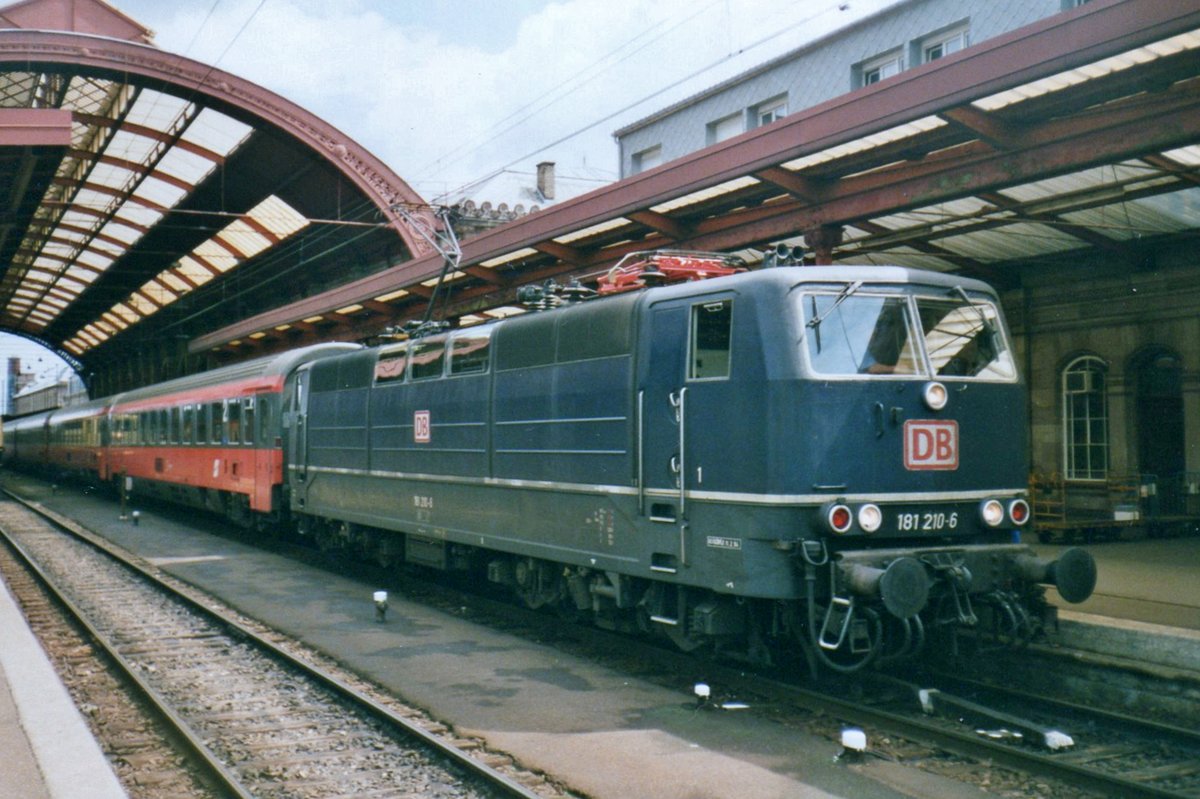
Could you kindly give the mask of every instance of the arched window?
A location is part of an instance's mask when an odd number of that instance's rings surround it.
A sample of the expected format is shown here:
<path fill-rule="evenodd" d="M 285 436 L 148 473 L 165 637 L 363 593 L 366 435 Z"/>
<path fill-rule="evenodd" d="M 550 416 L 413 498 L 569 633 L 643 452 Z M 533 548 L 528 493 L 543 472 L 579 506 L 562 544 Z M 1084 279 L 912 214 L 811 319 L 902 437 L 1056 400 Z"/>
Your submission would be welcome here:
<path fill-rule="evenodd" d="M 1062 389 L 1064 436 L 1064 469 L 1066 478 L 1076 480 L 1102 480 L 1106 478 L 1108 467 L 1108 416 L 1106 386 L 1107 366 L 1104 361 L 1093 356 L 1083 356 L 1072 361 L 1062 372 Z"/>

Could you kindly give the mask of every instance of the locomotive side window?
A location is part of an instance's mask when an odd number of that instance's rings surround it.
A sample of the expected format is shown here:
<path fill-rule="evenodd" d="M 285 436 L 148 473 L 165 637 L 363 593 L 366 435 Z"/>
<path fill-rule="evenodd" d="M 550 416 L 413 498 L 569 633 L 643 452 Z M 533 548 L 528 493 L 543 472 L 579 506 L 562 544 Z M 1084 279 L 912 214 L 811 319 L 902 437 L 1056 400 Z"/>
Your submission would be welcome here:
<path fill-rule="evenodd" d="M 917 305 L 926 350 L 934 375 L 1004 379 L 1014 378 L 1016 373 L 1011 354 L 1000 331 L 996 308 L 989 303 L 973 303 L 964 297 L 960 299 L 944 300 L 917 298 Z"/>
<path fill-rule="evenodd" d="M 729 378 L 732 322 L 732 299 L 697 304 L 692 306 L 688 379 L 718 379 Z"/>
<path fill-rule="evenodd" d="M 468 332 L 457 335 L 451 342 L 450 369 L 450 374 L 469 374 L 486 372 L 488 365 L 490 338 L 490 329 L 476 332 Z"/>
<path fill-rule="evenodd" d="M 374 376 L 376 384 L 393 383 L 398 383 L 404 380 L 408 359 L 408 344 L 404 343 L 396 346 L 387 348 L 381 351 L 375 366 Z"/>
<path fill-rule="evenodd" d="M 915 375 L 921 372 L 919 357 L 912 349 L 907 299 L 899 296 L 853 295 L 854 286 L 850 286 L 840 294 L 809 294 L 802 298 L 805 323 L 804 336 L 810 361 L 815 371 L 822 374 L 841 375 L 869 374 L 874 375 Z"/>
<path fill-rule="evenodd" d="M 440 338 L 419 341 L 412 348 L 412 379 L 417 380 L 442 376 L 445 352 L 445 340 Z"/>

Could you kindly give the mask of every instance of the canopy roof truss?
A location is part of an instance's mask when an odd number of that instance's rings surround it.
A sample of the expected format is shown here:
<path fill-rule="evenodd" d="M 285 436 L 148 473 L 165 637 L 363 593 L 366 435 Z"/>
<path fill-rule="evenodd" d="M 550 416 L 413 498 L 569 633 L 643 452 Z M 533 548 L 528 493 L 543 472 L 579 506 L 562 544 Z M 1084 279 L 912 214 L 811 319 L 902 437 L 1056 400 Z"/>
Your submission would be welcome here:
<path fill-rule="evenodd" d="M 509 313 L 518 286 L 548 279 L 593 279 L 629 252 L 663 247 L 733 251 L 753 261 L 762 248 L 781 242 L 826 249 L 836 263 L 887 263 L 966 273 L 1006 286 L 1018 280 L 1013 264 L 1053 263 L 1068 253 L 1099 248 L 1137 261 L 1146 242 L 1194 236 L 1200 221 L 1200 10 L 1150 0 L 1097 1 L 787 117 L 769 125 L 467 240 L 459 272 L 451 276 L 445 312 L 469 322 L 494 312 Z M 199 337 L 189 344 L 196 351 L 276 346 L 296 336 L 296 319 L 305 323 L 304 336 L 367 336 L 381 326 L 379 302 L 394 316 L 420 317 L 441 262 L 427 257 Z"/>
<path fill-rule="evenodd" d="M 66 10 L 87 18 L 87 34 L 2 27 L 7 20 L 39 28 L 39 14 L 57 20 L 65 13 L 61 2 L 32 0 L 4 9 L 0 29 L 0 327 L 43 342 L 94 372 L 125 360 L 127 352 L 165 341 L 182 342 L 246 315 L 429 253 L 429 245 L 392 210 L 395 202 L 422 204 L 420 198 L 383 164 L 335 128 L 267 90 L 212 67 L 144 45 L 145 31 L 104 4 L 77 3 Z"/>

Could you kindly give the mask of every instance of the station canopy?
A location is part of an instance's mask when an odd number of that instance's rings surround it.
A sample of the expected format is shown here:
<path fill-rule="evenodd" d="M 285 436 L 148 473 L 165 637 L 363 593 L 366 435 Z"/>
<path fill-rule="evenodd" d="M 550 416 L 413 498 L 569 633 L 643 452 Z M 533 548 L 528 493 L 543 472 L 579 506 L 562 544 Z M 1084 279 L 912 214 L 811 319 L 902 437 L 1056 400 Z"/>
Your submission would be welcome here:
<path fill-rule="evenodd" d="M 154 48 L 149 31 L 103 2 L 35 0 L 0 9 L 0 327 L 49 344 L 78 361 L 115 361 L 148 347 L 163 353 L 201 333 L 428 252 L 428 244 L 393 212 L 394 203 L 423 203 L 398 176 L 338 130 L 281 97 L 213 67 Z"/>
<path fill-rule="evenodd" d="M 1194 239 L 1200 226 L 1200 7 L 1154 0 L 1096 0 L 850 93 L 729 140 L 467 239 L 458 269 L 446 276 L 438 312 L 466 323 L 509 312 L 519 286 L 549 279 L 594 279 L 631 251 L 671 248 L 734 252 L 751 260 L 776 243 L 803 244 L 809 261 L 894 264 L 958 272 L 1012 287 L 1029 268 L 1051 268 L 1101 250 L 1139 266 L 1151 246 Z M 233 360 L 314 340 L 366 338 L 390 323 L 423 316 L 444 264 L 425 239 L 387 210 L 397 202 L 420 202 L 396 176 L 330 126 L 245 81 L 141 44 L 100 43 L 85 32 L 0 31 L 0 137 L 22 130 L 17 114 L 41 112 L 25 129 L 25 145 L 0 144 L 0 201 L 6 202 L 0 234 L 4 327 L 30 332 L 82 358 L 113 359 L 144 341 L 176 340 L 191 354 Z M 64 137 L 53 113 L 68 113 L 70 137 L 37 143 L 37 123 Z M 146 68 L 147 52 L 163 66 Z"/>

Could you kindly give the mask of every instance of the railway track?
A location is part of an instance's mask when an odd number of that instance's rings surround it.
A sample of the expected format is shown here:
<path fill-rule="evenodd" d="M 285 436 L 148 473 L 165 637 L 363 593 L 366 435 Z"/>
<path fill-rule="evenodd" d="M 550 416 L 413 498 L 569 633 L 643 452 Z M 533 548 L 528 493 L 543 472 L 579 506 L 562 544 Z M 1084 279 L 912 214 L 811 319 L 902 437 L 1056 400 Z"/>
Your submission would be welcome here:
<path fill-rule="evenodd" d="M 641 678 L 666 682 L 677 688 L 691 680 L 709 682 L 715 695 L 710 707 L 719 708 L 728 697 L 781 720 L 834 738 L 843 726 L 864 727 L 871 745 L 868 756 L 888 759 L 996 789 L 997 784 L 1013 786 L 1010 795 L 1052 795 L 1056 797 L 1200 797 L 1200 739 L 1187 727 L 1173 727 L 1034 696 L 950 680 L 945 674 L 918 685 L 892 681 L 873 687 L 866 681 L 824 683 L 816 687 L 670 651 L 585 625 L 566 628 L 553 616 L 430 585 L 430 592 L 416 591 L 418 581 L 405 578 L 405 593 L 456 611 L 468 607 L 479 620 L 570 649 L 585 648 L 584 657 L 618 659 Z M 1027 733 L 1017 736 L 1000 732 L 1005 726 L 952 713 L 950 719 L 922 714 L 915 687 L 929 688 L 1019 717 L 1040 728 L 1060 729 L 1072 738 L 1074 744 L 1050 751 Z M 437 592 L 445 591 L 448 598 L 438 600 Z"/>
<path fill-rule="evenodd" d="M 172 727 L 171 737 L 184 742 L 190 760 L 211 795 L 245 797 L 412 796 L 545 798 L 565 795 L 537 775 L 502 772 L 495 756 L 472 756 L 477 742 L 456 739 L 449 731 L 340 674 L 291 650 L 228 611 L 144 567 L 73 523 L 17 501 L 0 501 L 0 529 L 8 546 L 105 653 L 158 716 Z"/>

